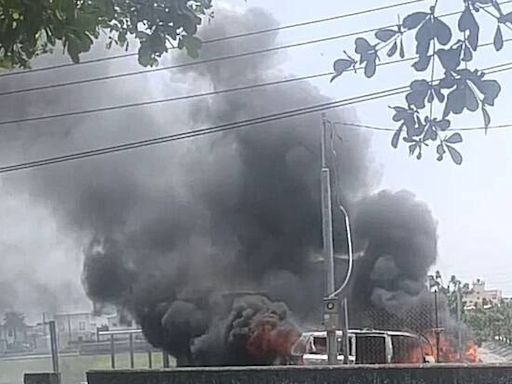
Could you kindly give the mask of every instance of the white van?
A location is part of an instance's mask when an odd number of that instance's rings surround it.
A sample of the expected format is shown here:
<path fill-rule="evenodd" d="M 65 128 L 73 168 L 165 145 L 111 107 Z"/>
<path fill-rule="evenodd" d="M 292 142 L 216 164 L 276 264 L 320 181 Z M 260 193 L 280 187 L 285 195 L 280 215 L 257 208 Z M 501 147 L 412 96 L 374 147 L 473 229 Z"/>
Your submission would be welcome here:
<path fill-rule="evenodd" d="M 409 347 L 418 348 L 421 352 L 424 341 L 417 335 L 411 333 L 395 331 L 361 330 L 354 329 L 349 331 L 348 339 L 349 343 L 349 354 L 348 359 L 350 364 L 381 364 L 404 363 L 424 363 L 432 359 L 422 355 L 413 360 L 401 361 L 404 354 L 403 347 L 406 343 Z M 301 337 L 294 345 L 291 352 L 298 364 L 305 365 L 323 365 L 327 364 L 327 340 L 326 331 L 314 331 L 312 332 L 304 332 Z M 338 349 L 338 361 L 343 361 L 344 357 L 342 345 L 342 331 L 337 331 Z"/>

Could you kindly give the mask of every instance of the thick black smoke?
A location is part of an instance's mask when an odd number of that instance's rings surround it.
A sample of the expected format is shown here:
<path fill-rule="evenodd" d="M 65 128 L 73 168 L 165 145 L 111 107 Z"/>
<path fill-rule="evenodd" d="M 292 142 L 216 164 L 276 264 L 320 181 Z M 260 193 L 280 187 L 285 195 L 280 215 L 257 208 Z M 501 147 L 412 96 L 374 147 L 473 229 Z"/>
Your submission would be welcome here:
<path fill-rule="evenodd" d="M 122 305 L 133 314 L 152 344 L 167 350 L 183 365 L 268 364 L 282 362 L 281 353 L 298 333 L 296 323 L 320 326 L 320 303 L 323 295 L 322 270 L 312 261 L 321 251 L 320 188 L 320 115 L 312 115 L 270 123 L 248 129 L 152 148 L 31 171 L 30 176 L 13 179 L 12 185 L 25 188 L 55 211 L 65 225 L 92 239 L 85 251 L 83 282 L 90 299 Z M 429 210 L 407 193 L 384 193 L 366 198 L 375 180 L 368 160 L 368 140 L 356 130 L 340 130 L 344 142 L 333 140 L 338 158 L 329 157 L 343 187 L 335 192 L 351 211 L 356 210 L 357 249 L 369 244 L 353 285 L 351 302 L 363 309 L 375 305 L 391 310 L 421 291 L 419 287 L 436 255 L 436 227 Z M 60 135 L 54 126 L 47 126 L 48 134 L 25 130 L 12 140 L 31 142 L 28 154 L 35 156 L 119 142 L 123 138 L 147 137 L 249 118 L 327 101 L 314 86 L 304 82 L 221 95 L 191 103 L 170 105 L 159 109 L 111 114 L 81 122 L 63 122 L 61 128 L 69 128 L 68 134 Z M 282 57 L 274 53 L 192 67 L 186 72 L 172 74 L 169 84 L 189 94 L 207 88 L 217 90 L 284 77 L 277 66 Z M 250 10 L 242 14 L 218 7 L 215 21 L 202 31 L 208 39 L 276 26 L 275 20 L 262 10 Z M 204 59 L 276 45 L 276 35 L 271 33 L 249 39 L 208 45 L 201 51 Z M 118 89 L 112 86 L 98 100 L 109 104 L 130 94 L 121 84 Z M 343 231 L 338 227 L 336 237 L 337 253 L 345 253 Z M 234 298 L 229 293 L 239 291 L 259 291 Z M 344 119 L 334 112 L 329 115 L 334 120 Z M 358 283 L 363 279 L 372 282 L 367 286 Z M 59 94 L 63 106 L 67 95 Z M 336 223 L 343 223 L 336 213 Z"/>
<path fill-rule="evenodd" d="M 366 242 L 366 250 L 356 269 L 351 294 L 357 314 L 375 308 L 380 308 L 392 313 L 414 305 L 426 288 L 425 277 L 437 258 L 437 225 L 426 205 L 415 200 L 414 195 L 405 191 L 394 194 L 385 191 L 359 201 L 355 224 L 358 238 Z"/>

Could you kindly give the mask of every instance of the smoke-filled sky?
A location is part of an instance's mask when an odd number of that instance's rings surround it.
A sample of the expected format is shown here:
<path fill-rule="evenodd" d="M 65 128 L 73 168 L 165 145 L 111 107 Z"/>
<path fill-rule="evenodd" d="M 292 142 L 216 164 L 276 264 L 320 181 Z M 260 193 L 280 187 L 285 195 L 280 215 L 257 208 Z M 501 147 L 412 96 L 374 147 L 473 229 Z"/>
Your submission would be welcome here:
<path fill-rule="evenodd" d="M 33 317 L 43 310 L 71 310 L 88 305 L 80 279 L 84 250 L 91 235 L 127 236 L 140 249 L 147 243 L 157 251 L 171 249 L 175 239 L 194 233 L 187 245 L 189 252 L 219 245 L 204 244 L 210 221 L 216 223 L 214 238 L 229 242 L 229 233 L 240 218 L 232 207 L 230 224 L 223 224 L 214 209 L 203 210 L 204 205 L 218 208 L 219 212 L 237 198 L 241 187 L 264 191 L 251 197 L 266 208 L 279 208 L 265 189 L 266 177 L 245 180 L 242 176 L 246 167 L 272 170 L 273 177 L 280 178 L 278 165 L 301 164 L 307 169 L 315 166 L 315 128 L 319 127 L 319 115 L 296 121 L 302 141 L 299 149 L 293 149 L 287 129 L 272 131 L 273 137 L 267 141 L 268 130 L 258 130 L 242 139 L 213 137 L 2 176 L 0 186 L 2 272 L 0 276 L 0 307 L 28 310 Z M 388 137 L 347 130 L 343 134 L 344 140 L 340 173 L 347 197 L 355 199 L 377 189 L 410 189 L 430 206 L 439 222 L 441 267 L 464 278 L 484 277 L 493 285 L 512 290 L 503 285 L 507 253 L 505 216 L 510 206 L 506 192 L 511 190 L 509 171 L 512 161 L 503 143 L 507 133 L 497 133 L 487 136 L 468 135 L 464 151 L 466 160 L 462 168 L 428 159 L 418 162 L 408 158 L 405 150 L 392 151 Z M 326 80 L 279 89 L 253 91 L 246 99 L 236 95 L 223 97 L 221 101 L 211 99 L 75 118 L 4 127 L 0 144 L 0 161 L 5 164 L 116 143 L 155 135 L 250 117 L 326 100 L 319 93 L 339 98 L 376 89 L 391 87 L 402 74 L 395 66 L 372 81 L 356 81 L 349 77 L 330 86 Z M 329 70 L 332 61 L 351 42 L 343 41 L 255 58 L 191 69 L 187 72 L 150 74 L 124 80 L 2 98 L 0 108 L 2 120 L 190 93 L 279 78 L 288 73 L 309 74 Z M 312 8 L 309 1 L 247 1 L 232 0 L 227 3 L 236 9 L 218 6 L 207 36 L 219 36 L 382 5 L 386 2 L 364 0 L 353 4 L 322 4 Z M 381 25 L 386 15 L 392 24 L 397 12 L 389 12 L 382 15 L 344 21 L 284 33 L 278 36 L 271 34 L 250 39 L 242 44 L 209 46 L 202 55 L 222 55 L 233 51 L 326 36 L 360 28 Z M 133 59 L 110 63 L 11 78 L 0 83 L 2 89 L 13 89 L 130 70 L 139 68 Z M 328 117 L 388 126 L 387 101 L 359 107 L 341 114 L 330 113 Z M 268 218 L 258 217 L 259 222 L 251 223 L 256 239 L 246 238 L 248 248 L 261 235 L 257 230 Z M 496 121 L 505 122 L 505 94 L 494 113 Z M 305 200 L 295 188 L 290 188 L 290 207 Z M 47 57 L 39 60 L 36 65 L 45 65 L 67 60 L 61 57 Z M 296 232 L 308 223 L 299 223 L 291 210 L 288 217 Z M 292 174 L 301 186 L 313 186 L 315 182 Z M 102 46 L 98 44 L 90 56 L 104 55 Z M 280 163 L 258 164 L 262 159 L 276 160 Z M 262 7 L 266 12 L 254 10 L 245 13 L 250 7 Z M 497 176 L 493 169 L 500 169 L 502 176 Z M 281 157 L 275 155 L 276 150 L 283 151 Z M 241 22 L 235 14 L 244 14 Z M 192 262 L 204 263 L 204 257 Z M 261 144 L 252 146 L 254 138 Z"/>

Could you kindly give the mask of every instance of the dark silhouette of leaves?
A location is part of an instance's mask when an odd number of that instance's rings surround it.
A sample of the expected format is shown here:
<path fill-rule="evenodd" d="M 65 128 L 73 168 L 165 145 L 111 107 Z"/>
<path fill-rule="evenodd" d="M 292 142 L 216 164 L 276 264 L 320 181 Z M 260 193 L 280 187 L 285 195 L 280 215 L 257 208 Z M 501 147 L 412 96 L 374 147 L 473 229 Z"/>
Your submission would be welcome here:
<path fill-rule="evenodd" d="M 428 55 L 430 50 L 431 45 L 434 39 L 434 29 L 432 20 L 429 17 L 418 29 L 415 36 L 416 44 L 416 52 L 420 57 Z"/>
<path fill-rule="evenodd" d="M 499 22 L 504 24 L 507 23 L 512 23 L 512 12 L 510 12 L 506 14 L 500 16 L 498 20 L 499 20 Z"/>
<path fill-rule="evenodd" d="M 403 40 L 401 40 L 400 43 L 400 50 L 399 55 L 402 59 L 405 58 L 405 50 L 403 42 Z"/>
<path fill-rule="evenodd" d="M 398 146 L 399 140 L 403 130 L 404 126 L 403 124 L 399 126 L 399 127 L 395 132 L 392 137 L 392 139 L 391 144 L 393 148 L 397 148 Z"/>
<path fill-rule="evenodd" d="M 394 56 L 397 52 L 398 48 L 398 43 L 399 42 L 395 41 L 390 48 L 387 53 L 387 56 L 390 57 Z"/>
<path fill-rule="evenodd" d="M 421 109 L 425 108 L 425 101 L 430 91 L 431 87 L 429 82 L 425 80 L 414 80 L 410 86 L 411 91 L 406 95 L 406 100 L 409 106 L 413 106 L 417 109 Z"/>
<path fill-rule="evenodd" d="M 354 68 L 354 67 L 356 63 L 354 60 L 350 59 L 339 59 L 334 62 L 333 67 L 335 73 L 332 77 L 330 81 L 334 81 L 337 77 L 341 76 L 343 73 L 349 69 Z"/>
<path fill-rule="evenodd" d="M 485 109 L 485 105 L 482 105 L 482 111 L 484 123 L 485 129 L 486 134 L 487 132 L 487 130 L 491 122 L 491 118 L 486 108 Z"/>
<path fill-rule="evenodd" d="M 445 49 L 437 49 L 436 53 L 444 69 L 449 72 L 456 70 L 460 65 L 461 63 L 462 45 L 455 48 Z"/>
<path fill-rule="evenodd" d="M 365 64 L 365 76 L 369 78 L 374 76 L 376 71 L 376 62 L 378 57 L 376 47 L 370 44 L 366 39 L 362 38 L 357 38 L 355 41 L 355 52 L 360 55 L 360 64 Z"/>
<path fill-rule="evenodd" d="M 493 43 L 496 50 L 497 51 L 501 51 L 504 45 L 502 32 L 500 26 L 498 25 L 495 32 L 494 39 Z"/>
<path fill-rule="evenodd" d="M 462 142 L 462 136 L 460 135 L 458 132 L 454 133 L 443 141 L 445 141 L 445 143 L 453 144 L 456 144 Z"/>
<path fill-rule="evenodd" d="M 453 90 L 448 94 L 443 115 L 443 119 L 447 118 L 451 113 L 456 114 L 460 114 L 466 109 L 473 112 L 477 110 L 479 106 L 478 100 L 471 88 L 464 82 L 459 82 L 454 90 Z"/>
<path fill-rule="evenodd" d="M 460 76 L 462 80 L 471 82 L 482 95 L 483 97 L 482 102 L 487 105 L 493 106 L 497 97 L 498 97 L 501 91 L 501 87 L 499 83 L 495 80 L 485 80 L 483 73 L 476 71 L 472 71 L 465 69 L 461 69 L 454 72 Z"/>
<path fill-rule="evenodd" d="M 438 155 L 437 159 L 438 161 L 442 161 L 446 152 L 445 148 L 444 150 L 444 146 L 441 142 L 439 145 L 438 143 L 437 149 L 436 151 Z"/>
<path fill-rule="evenodd" d="M 455 164 L 460 165 L 462 164 L 463 160 L 463 158 L 459 151 L 457 150 L 453 147 L 449 145 L 446 145 L 446 149 L 447 149 L 450 156 Z"/>
<path fill-rule="evenodd" d="M 430 17 L 430 13 L 422 12 L 415 12 L 404 19 L 402 24 L 404 28 L 410 30 L 414 29 L 418 27 L 429 17 Z"/>
<path fill-rule="evenodd" d="M 436 5 L 431 6 L 428 12 L 415 12 L 405 17 L 402 23 L 396 28 L 384 28 L 375 33 L 376 45 L 363 38 L 356 38 L 356 52 L 359 56 L 359 61 L 364 67 L 366 77 L 372 77 L 375 73 L 379 50 L 386 49 L 386 57 L 394 57 L 399 53 L 400 57 L 405 58 L 404 35 L 411 31 L 414 35 L 417 58 L 411 66 L 418 72 L 430 71 L 430 79 L 413 79 L 405 96 L 407 107 L 393 106 L 393 121 L 400 123 L 398 128 L 394 133 L 390 144 L 395 148 L 399 146 L 400 138 L 408 145 L 410 154 L 420 159 L 423 154 L 422 150 L 435 142 L 437 146 L 437 160 L 443 160 L 447 151 L 456 164 L 462 164 L 462 156 L 454 146 L 462 141 L 461 133 L 454 133 L 443 139 L 439 136 L 443 132 L 449 132 L 451 124 L 448 116 L 481 110 L 486 130 L 490 124 L 491 117 L 487 108 L 494 105 L 496 99 L 501 92 L 501 85 L 495 80 L 484 79 L 484 72 L 467 69 L 469 64 L 475 58 L 480 38 L 480 27 L 476 16 L 486 6 L 486 13 L 493 12 L 498 22 L 494 36 L 494 46 L 498 52 L 504 48 L 502 24 L 512 24 L 512 12 L 504 14 L 497 0 L 462 0 L 463 8 L 457 21 L 458 29 L 464 36 L 452 42 L 454 35 L 450 26 L 436 15 Z M 440 118 L 434 117 L 436 103 L 442 104 L 443 112 Z M 436 81 L 436 76 L 442 67 L 444 78 Z M 344 68 L 336 73 L 341 73 L 347 69 Z M 441 67 L 436 66 L 438 60 Z M 343 65 L 349 66 L 348 61 Z"/>
<path fill-rule="evenodd" d="M 451 124 L 451 123 L 448 119 L 438 120 L 434 118 L 432 121 L 432 123 L 433 127 L 437 130 L 445 131 L 449 129 Z"/>
<path fill-rule="evenodd" d="M 396 36 L 399 32 L 395 30 L 391 29 L 384 29 L 377 31 L 375 34 L 376 38 L 382 42 L 387 42 L 389 41 Z"/>
<path fill-rule="evenodd" d="M 434 18 L 432 24 L 433 32 L 433 36 L 437 39 L 438 43 L 442 45 L 446 45 L 450 42 L 452 37 L 452 33 L 450 28 L 445 22 L 438 18 Z"/>
<path fill-rule="evenodd" d="M 466 6 L 458 21 L 458 28 L 460 32 L 467 33 L 466 40 L 469 45 L 473 51 L 477 50 L 479 38 L 479 32 L 480 28 L 469 6 Z"/>
<path fill-rule="evenodd" d="M 463 48 L 463 54 L 462 61 L 467 62 L 469 62 L 473 60 L 473 52 L 471 48 L 471 47 L 466 44 L 465 44 Z"/>
<path fill-rule="evenodd" d="M 412 65 L 415 70 L 419 72 L 422 72 L 429 68 L 433 55 L 420 55 L 417 61 Z"/>

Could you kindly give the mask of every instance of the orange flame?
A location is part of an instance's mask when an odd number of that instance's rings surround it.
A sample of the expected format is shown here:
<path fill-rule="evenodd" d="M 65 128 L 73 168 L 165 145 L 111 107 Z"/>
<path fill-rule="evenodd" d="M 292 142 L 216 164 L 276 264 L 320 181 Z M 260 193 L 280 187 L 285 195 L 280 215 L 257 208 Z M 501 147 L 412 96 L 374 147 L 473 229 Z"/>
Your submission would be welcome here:
<path fill-rule="evenodd" d="M 246 344 L 246 348 L 249 354 L 255 359 L 264 364 L 271 364 L 282 363 L 286 361 L 290 358 L 290 352 L 292 347 L 300 336 L 300 332 L 291 324 L 282 322 L 277 315 L 271 313 L 262 315 L 254 321 L 251 331 L 251 335 Z"/>
<path fill-rule="evenodd" d="M 427 356 L 433 356 L 436 362 L 443 363 L 454 363 L 458 362 L 471 363 L 479 363 L 477 348 L 473 341 L 467 341 L 464 347 L 464 351 L 461 362 L 457 348 L 456 342 L 441 333 L 439 336 L 439 357 L 437 354 L 437 339 L 434 332 L 430 332 L 425 335 L 429 342 L 424 344 L 422 347 L 422 353 Z M 418 353 L 418 350 L 413 353 Z"/>

